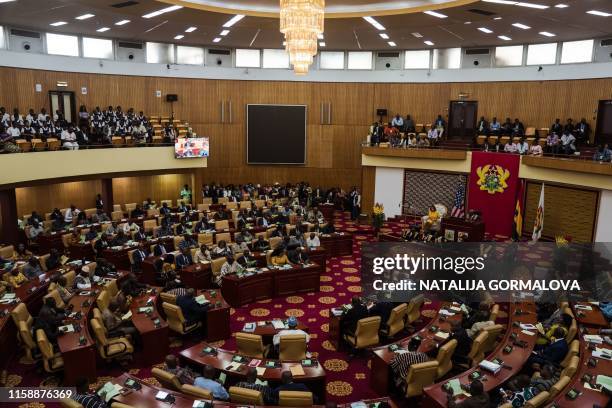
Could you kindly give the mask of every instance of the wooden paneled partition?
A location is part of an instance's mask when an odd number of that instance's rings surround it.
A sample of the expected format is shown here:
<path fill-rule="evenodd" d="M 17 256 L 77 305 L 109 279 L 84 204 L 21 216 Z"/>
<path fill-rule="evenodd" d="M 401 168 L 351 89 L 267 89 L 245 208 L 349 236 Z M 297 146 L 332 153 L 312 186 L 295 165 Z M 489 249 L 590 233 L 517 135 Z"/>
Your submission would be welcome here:
<path fill-rule="evenodd" d="M 84 181 L 40 185 L 29 187 L 16 188 L 17 212 L 19 217 L 29 214 L 34 210 L 43 215 L 51 210 L 55 207 L 62 208 L 66 208 L 73 204 L 82 209 L 95 207 L 95 195 L 101 192 L 101 180 L 89 180 Z"/>
<path fill-rule="evenodd" d="M 569 117 L 579 120 L 583 117 L 595 128 L 595 113 L 600 99 L 609 99 L 612 79 L 517 82 L 455 83 L 337 83 L 213 80 L 70 73 L 0 67 L 0 104 L 10 111 L 16 106 L 23 112 L 48 106 L 48 91 L 55 89 L 57 81 L 68 82 L 67 90 L 75 91 L 77 106 L 85 104 L 90 111 L 96 106 L 121 105 L 125 111 L 130 107 L 150 114 L 169 115 L 171 107 L 164 97 L 155 98 L 155 91 L 160 90 L 163 96 L 170 93 L 178 95 L 178 102 L 174 103 L 175 117 L 188 122 L 199 135 L 210 137 L 210 156 L 207 169 L 201 170 L 203 182 L 281 182 L 305 180 L 317 185 L 350 187 L 361 183 L 360 141 L 365 140 L 369 125 L 376 120 L 376 108 L 387 108 L 390 116 L 411 114 L 416 123 L 431 123 L 439 113 L 447 119 L 449 101 L 457 99 L 460 93 L 467 93 L 470 100 L 478 100 L 479 116 L 505 118 L 520 118 L 525 126 L 547 127 L 558 117 L 564 121 Z M 245 105 L 249 103 L 304 104 L 308 105 L 307 162 L 305 166 L 247 166 L 246 159 Z M 231 101 L 232 120 L 221 121 L 220 106 L 223 101 Z M 328 102 L 332 112 L 331 124 L 321 125 L 321 107 Z M 33 92 L 37 83 L 42 85 L 42 92 Z M 88 87 L 87 95 L 81 95 L 80 87 Z"/>
<path fill-rule="evenodd" d="M 142 176 L 115 178 L 112 180 L 113 200 L 115 204 L 136 203 L 141 203 L 149 197 L 159 203 L 161 200 L 168 199 L 175 201 L 179 198 L 179 192 L 186 183 L 191 187 L 191 173 L 184 174 L 170 174 L 146 176 Z"/>

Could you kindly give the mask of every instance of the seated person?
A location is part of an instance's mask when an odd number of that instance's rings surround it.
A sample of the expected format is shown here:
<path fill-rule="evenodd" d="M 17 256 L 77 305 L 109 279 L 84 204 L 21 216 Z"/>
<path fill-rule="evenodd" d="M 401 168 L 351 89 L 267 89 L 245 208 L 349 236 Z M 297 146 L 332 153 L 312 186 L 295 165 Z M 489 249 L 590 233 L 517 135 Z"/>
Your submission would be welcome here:
<path fill-rule="evenodd" d="M 517 145 L 517 152 L 522 155 L 525 154 L 527 154 L 529 151 L 529 146 L 527 142 L 526 141 L 525 137 L 521 137 L 521 138 L 518 144 Z"/>
<path fill-rule="evenodd" d="M 548 364 L 558 365 L 565 357 L 569 349 L 567 342 L 566 342 L 563 328 L 557 327 L 553 333 L 553 338 L 551 338 L 551 343 L 537 352 L 535 352 L 529 357 L 526 366 L 532 369 L 530 370 L 536 371 L 540 370 L 541 366 Z"/>
<path fill-rule="evenodd" d="M 172 229 L 169 225 L 167 220 L 163 219 L 161 225 L 157 230 L 156 235 L 156 237 L 162 237 L 173 236 L 174 234 L 173 230 Z"/>
<path fill-rule="evenodd" d="M 36 240 L 38 236 L 44 233 L 44 229 L 42 223 L 41 223 L 36 220 L 34 220 L 28 231 L 28 237 L 32 240 Z"/>
<path fill-rule="evenodd" d="M 287 264 L 291 264 L 287 256 L 287 252 L 285 248 L 283 247 L 279 247 L 275 249 L 274 249 L 270 256 L 270 261 L 273 266 L 283 266 Z"/>
<path fill-rule="evenodd" d="M 429 139 L 425 136 L 427 135 L 421 134 L 423 135 L 420 135 L 419 139 L 417 142 L 417 147 L 429 147 L 430 145 Z"/>
<path fill-rule="evenodd" d="M 65 317 L 65 315 L 62 309 L 57 308 L 55 298 L 51 297 L 46 297 L 44 303 L 39 312 L 38 316 L 35 320 L 33 329 L 35 334 L 37 329 L 42 329 L 45 333 L 50 342 L 55 343 L 59 334 L 58 328 L 62 323 Z"/>
<path fill-rule="evenodd" d="M 172 211 L 168 206 L 167 202 L 164 202 L 162 205 L 162 206 L 159 211 L 161 215 L 165 215 L 163 216 L 170 214 Z"/>
<path fill-rule="evenodd" d="M 274 390 L 274 394 L 276 401 L 278 401 L 279 391 L 295 391 L 310 392 L 307 386 L 301 383 L 293 383 L 293 377 L 290 371 L 287 370 L 282 372 L 281 377 L 281 384 Z"/>
<path fill-rule="evenodd" d="M 98 229 L 96 226 L 92 226 L 89 230 L 85 235 L 85 241 L 88 242 L 89 242 L 97 238 L 98 236 Z"/>
<path fill-rule="evenodd" d="M 51 270 L 54 269 L 59 268 L 61 264 L 60 262 L 61 258 L 59 252 L 56 248 L 52 248 L 50 251 L 50 255 L 49 256 L 46 260 L 45 262 L 47 270 Z"/>
<path fill-rule="evenodd" d="M 451 327 L 449 339 L 450 340 L 454 339 L 457 340 L 457 345 L 453 354 L 452 358 L 453 362 L 460 363 L 468 363 L 468 354 L 470 353 L 473 341 L 469 336 L 466 329 L 462 326 L 461 322 L 457 320 L 450 321 Z"/>
<path fill-rule="evenodd" d="M 487 327 L 492 326 L 496 323 L 488 319 L 490 314 L 489 311 L 479 310 L 474 317 L 474 322 L 470 328 L 466 330 L 468 336 L 473 339 L 477 336 L 479 332 Z"/>
<path fill-rule="evenodd" d="M 23 243 L 19 243 L 15 249 L 13 253 L 13 260 L 16 261 L 28 261 L 32 256 L 32 252 L 26 249 L 25 245 Z"/>
<path fill-rule="evenodd" d="M 379 301 L 370 307 L 369 312 L 369 316 L 381 316 L 381 326 L 386 325 L 389 317 L 394 306 L 392 302 L 384 301 Z"/>
<path fill-rule="evenodd" d="M 10 274 L 8 277 L 8 282 L 13 288 L 17 288 L 28 281 L 24 274 L 23 274 L 17 266 L 13 266 L 13 268 L 10 272 Z"/>
<path fill-rule="evenodd" d="M 221 240 L 216 244 L 218 245 L 212 249 L 211 256 L 214 258 L 225 257 L 232 254 L 231 248 L 228 246 L 226 241 L 225 240 Z"/>
<path fill-rule="evenodd" d="M 168 251 L 167 250 L 163 242 L 161 241 L 159 241 L 154 245 L 153 250 L 153 255 L 157 257 L 162 257 L 167 254 Z"/>
<path fill-rule="evenodd" d="M 533 156 L 541 156 L 543 155 L 543 151 L 542 147 L 539 143 L 539 138 L 536 138 L 529 150 L 529 154 Z"/>
<path fill-rule="evenodd" d="M 594 161 L 605 162 L 610 162 L 612 157 L 612 152 L 609 148 L 608 144 L 606 143 L 607 144 L 600 145 L 597 151 L 594 153 L 593 158 Z"/>
<path fill-rule="evenodd" d="M 111 223 L 106 229 L 104 233 L 104 235 L 109 236 L 115 235 L 119 232 L 119 228 L 117 223 L 116 221 L 112 221 Z"/>
<path fill-rule="evenodd" d="M 131 218 L 136 218 L 143 217 L 145 214 L 143 210 L 140 205 L 141 204 L 137 204 L 135 208 L 132 211 L 130 215 Z"/>
<path fill-rule="evenodd" d="M 143 261 L 147 258 L 148 254 L 148 253 L 145 248 L 145 246 L 143 242 L 138 243 L 138 247 L 132 254 L 133 266 L 132 264 L 133 271 L 138 272 L 142 271 L 142 265 Z"/>
<path fill-rule="evenodd" d="M 121 246 L 125 245 L 128 241 L 129 240 L 125 233 L 121 228 L 117 233 L 117 234 L 113 240 L 111 245 L 114 246 Z"/>
<path fill-rule="evenodd" d="M 558 154 L 559 153 L 560 145 L 560 141 L 558 135 L 558 134 L 553 132 L 547 136 L 546 149 L 548 153 Z"/>
<path fill-rule="evenodd" d="M 470 385 L 468 389 L 469 397 L 456 401 L 451 388 L 449 387 L 447 391 L 447 408 L 489 408 L 489 395 L 484 391 L 484 387 L 481 381 L 475 380 L 470 383 Z"/>
<path fill-rule="evenodd" d="M 176 301 L 176 305 L 181 308 L 182 313 L 186 320 L 186 325 L 189 326 L 195 324 L 199 322 L 205 321 L 207 312 L 210 306 L 209 304 L 202 304 L 198 303 L 195 299 L 195 291 L 193 288 L 189 288 L 184 296 L 177 297 Z"/>
<path fill-rule="evenodd" d="M 311 249 L 317 248 L 321 246 L 320 240 L 318 236 L 313 232 L 311 232 L 306 240 L 306 246 Z"/>
<path fill-rule="evenodd" d="M 576 139 L 574 135 L 567 130 L 566 130 L 561 137 L 561 151 L 567 155 L 573 155 L 576 151 L 577 150 L 576 145 Z"/>
<path fill-rule="evenodd" d="M 192 237 L 190 234 L 185 233 L 183 236 L 183 240 L 179 243 L 179 250 L 186 249 L 184 248 L 188 249 L 197 247 L 197 243 Z"/>
<path fill-rule="evenodd" d="M 534 375 L 531 379 L 530 386 L 535 388 L 537 391 L 537 393 L 545 391 L 549 391 L 552 386 L 559 380 L 560 371 L 550 364 L 544 364 L 538 373 L 540 375 Z"/>
<path fill-rule="evenodd" d="M 422 341 L 418 338 L 412 337 L 409 342 L 406 350 L 401 349 L 396 352 L 390 363 L 390 366 L 395 378 L 396 385 L 403 388 L 411 365 L 429 361 L 429 357 L 426 353 L 418 351 Z"/>
<path fill-rule="evenodd" d="M 511 153 L 517 153 L 518 151 L 518 143 L 513 143 L 511 140 L 506 143 L 504 147 L 504 152 Z"/>
<path fill-rule="evenodd" d="M 56 284 L 56 290 L 57 290 L 60 297 L 65 304 L 68 304 L 70 300 L 74 295 L 71 290 L 67 287 L 67 280 L 65 276 L 59 275 L 54 280 Z"/>
<path fill-rule="evenodd" d="M 239 382 L 234 386 L 241 388 L 250 389 L 261 392 L 263 399 L 265 404 L 271 405 L 275 405 L 275 400 L 273 390 L 268 386 L 267 382 L 258 380 L 257 377 L 257 371 L 255 367 L 249 367 L 246 376 L 245 380 Z"/>
<path fill-rule="evenodd" d="M 367 308 L 362 304 L 361 300 L 358 296 L 354 296 L 351 300 L 351 307 L 342 318 L 342 332 L 345 334 L 354 334 L 357 324 L 360 319 L 368 317 L 369 314 Z"/>
<path fill-rule="evenodd" d="M 537 389 L 531 385 L 529 376 L 524 374 L 520 374 L 508 382 L 508 390 L 500 391 L 501 399 L 501 404 L 510 403 L 514 407 L 520 407 L 524 406 L 526 402 L 534 397 L 537 393 Z"/>
<path fill-rule="evenodd" d="M 41 275 L 43 272 L 37 257 L 32 256 L 28 261 L 28 262 L 23 268 L 23 273 L 28 280 L 34 279 Z"/>
<path fill-rule="evenodd" d="M 309 263 L 309 259 L 308 255 L 304 252 L 303 252 L 301 247 L 298 246 L 293 249 L 289 250 L 287 253 L 287 257 L 290 263 L 298 265 L 302 265 L 307 264 Z"/>
<path fill-rule="evenodd" d="M 189 248 L 183 248 L 179 251 L 182 252 L 177 256 L 176 257 L 175 264 L 176 262 L 176 267 L 178 270 L 182 269 L 182 268 L 193 264 L 193 260 L 191 254 L 191 252 Z"/>
<path fill-rule="evenodd" d="M 123 224 L 123 232 L 124 232 L 126 236 L 131 236 L 132 231 L 133 232 L 137 232 L 141 229 L 140 228 L 133 219 Z"/>
<path fill-rule="evenodd" d="M 253 246 L 254 251 L 265 251 L 269 249 L 270 249 L 270 245 L 268 241 L 264 239 L 264 235 L 259 235 Z"/>
<path fill-rule="evenodd" d="M 110 337 L 125 336 L 129 336 L 135 340 L 139 334 L 138 330 L 132 325 L 131 320 L 122 320 L 118 302 L 116 299 L 111 299 L 107 308 L 102 311 L 102 321 Z"/>
<path fill-rule="evenodd" d="M 493 135 L 499 135 L 501 132 L 501 125 L 498 121 L 496 117 L 493 117 L 492 121 L 490 122 L 489 129 L 489 133 Z"/>
<path fill-rule="evenodd" d="M 257 260 L 253 257 L 248 249 L 243 252 L 243 253 L 237 260 L 237 261 L 242 267 L 246 269 L 247 268 L 255 267 L 257 263 Z"/>
<path fill-rule="evenodd" d="M 73 286 L 79 290 L 90 290 L 92 286 L 91 280 L 88 271 L 84 269 L 86 268 L 81 268 L 81 270 L 77 276 L 75 277 Z"/>
<path fill-rule="evenodd" d="M 226 256 L 226 262 L 222 266 L 220 272 L 218 276 L 216 276 L 215 281 L 220 288 L 222 285 L 222 280 L 224 276 L 238 272 L 243 269 L 239 263 L 235 261 L 235 260 L 232 254 Z"/>
<path fill-rule="evenodd" d="M 126 296 L 136 297 L 145 289 L 147 288 L 147 285 L 139 282 L 135 274 L 130 272 L 124 281 L 121 286 L 121 292 Z"/>
<path fill-rule="evenodd" d="M 70 397 L 78 403 L 83 407 L 92 408 L 107 408 L 110 406 L 104 401 L 104 396 L 100 396 L 95 392 L 91 392 L 88 379 L 86 377 L 82 377 L 76 380 L 76 393 Z"/>
<path fill-rule="evenodd" d="M 218 382 L 215 379 L 216 370 L 210 365 L 206 365 L 204 368 L 203 377 L 197 377 L 194 382 L 194 386 L 208 390 L 212 393 L 214 400 L 229 400 L 229 395 L 226 389 Z"/>
<path fill-rule="evenodd" d="M 436 224 L 440 219 L 440 215 L 435 205 L 432 205 L 429 207 L 427 219 L 423 225 L 425 231 L 430 230 L 432 226 Z"/>
<path fill-rule="evenodd" d="M 308 343 L 311 337 L 304 331 L 300 329 L 297 329 L 298 323 L 297 319 L 292 316 L 288 318 L 287 323 L 288 329 L 284 329 L 279 331 L 278 333 L 274 335 L 273 339 L 273 343 L 275 347 L 279 347 L 281 337 L 287 335 L 301 334 L 305 335 L 306 339 L 306 343 Z"/>
<path fill-rule="evenodd" d="M 180 367 L 178 360 L 175 355 L 170 354 L 166 356 L 163 370 L 167 372 L 176 376 L 181 384 L 194 385 L 195 380 L 199 377 L 191 368 L 187 367 Z"/>
<path fill-rule="evenodd" d="M 196 252 L 193 261 L 195 263 L 205 263 L 211 261 L 211 253 L 207 245 L 205 244 L 201 244 L 199 249 Z"/>
<path fill-rule="evenodd" d="M 565 337 L 573 321 L 573 317 L 566 313 L 562 313 L 559 317 L 552 322 L 549 326 L 543 326 L 545 330 L 544 334 L 539 333 L 535 348 L 536 350 L 542 348 L 546 345 L 551 343 L 553 338 L 553 334 L 559 326 L 563 331 Z"/>
<path fill-rule="evenodd" d="M 438 130 L 432 125 L 428 132 L 427 137 L 428 138 L 431 145 L 434 146 L 438 144 L 439 140 Z"/>

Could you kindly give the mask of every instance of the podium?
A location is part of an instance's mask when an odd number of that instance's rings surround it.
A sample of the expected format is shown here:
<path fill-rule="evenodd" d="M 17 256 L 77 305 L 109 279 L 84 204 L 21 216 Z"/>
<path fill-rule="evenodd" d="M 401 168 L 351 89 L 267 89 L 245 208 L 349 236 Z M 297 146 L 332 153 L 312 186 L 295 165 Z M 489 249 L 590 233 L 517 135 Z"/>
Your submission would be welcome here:
<path fill-rule="evenodd" d="M 448 242 L 480 242 L 484 241 L 485 233 L 485 226 L 483 222 L 479 220 L 477 221 L 472 221 L 464 219 L 464 218 L 446 217 L 441 220 L 441 232 Z"/>

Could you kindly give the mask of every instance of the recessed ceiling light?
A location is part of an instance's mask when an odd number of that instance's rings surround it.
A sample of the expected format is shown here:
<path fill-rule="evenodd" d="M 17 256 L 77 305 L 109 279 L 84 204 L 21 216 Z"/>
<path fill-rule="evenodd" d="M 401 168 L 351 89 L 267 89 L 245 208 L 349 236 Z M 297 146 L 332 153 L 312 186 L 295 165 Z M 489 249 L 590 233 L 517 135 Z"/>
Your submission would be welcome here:
<path fill-rule="evenodd" d="M 219 35 L 221 36 L 225 36 L 230 33 L 230 30 L 222 30 Z"/>
<path fill-rule="evenodd" d="M 493 32 L 493 31 L 485 27 L 479 27 L 478 30 L 480 30 L 480 31 L 488 34 Z"/>
<path fill-rule="evenodd" d="M 392 47 L 396 47 L 396 43 L 392 41 L 390 41 L 389 40 L 388 45 Z"/>
<path fill-rule="evenodd" d="M 59 22 L 55 22 L 50 24 L 50 25 L 55 27 L 60 26 L 66 25 L 67 23 L 68 22 L 60 21 Z"/>
<path fill-rule="evenodd" d="M 481 0 L 484 2 L 501 4 L 514 5 L 518 2 L 515 1 L 505 0 Z"/>
<path fill-rule="evenodd" d="M 241 20 L 246 16 L 243 15 L 236 15 L 233 17 L 224 24 L 223 23 L 223 27 L 228 28 L 232 27 L 235 24 Z"/>
<path fill-rule="evenodd" d="M 508 41 L 513 40 L 509 37 L 504 35 L 500 35 L 499 37 L 498 35 L 498 38 L 505 41 Z"/>
<path fill-rule="evenodd" d="M 503 18 L 501 17 L 497 17 L 493 18 L 493 20 L 500 20 Z"/>
<path fill-rule="evenodd" d="M 108 27 L 102 27 L 96 30 L 98 32 L 105 32 L 110 30 L 110 28 Z"/>
<path fill-rule="evenodd" d="M 15 1 L 17 0 L 0 0 L 0 3 L 6 3 Z"/>
<path fill-rule="evenodd" d="M 324 34 L 322 33 L 320 34 L 319 35 L 318 33 L 317 38 L 321 40 L 324 39 Z"/>
<path fill-rule="evenodd" d="M 421 38 L 424 36 L 421 33 L 417 32 L 412 32 L 414 33 L 410 33 L 416 38 Z"/>
<path fill-rule="evenodd" d="M 362 18 L 365 20 L 373 26 L 380 31 L 384 31 L 385 29 L 385 27 L 372 17 L 370 16 L 366 16 Z"/>
<path fill-rule="evenodd" d="M 152 18 L 160 15 L 163 14 L 181 9 L 184 6 L 175 5 L 173 6 L 168 7 L 149 13 L 142 16 L 144 18 Z"/>
<path fill-rule="evenodd" d="M 546 9 L 550 7 L 551 6 L 538 4 L 523 2 L 519 2 L 515 4 L 518 6 L 530 8 L 541 9 Z"/>
<path fill-rule="evenodd" d="M 424 11 L 424 13 L 438 18 L 447 18 L 448 16 L 444 14 L 437 12 L 429 10 L 428 11 Z"/>
<path fill-rule="evenodd" d="M 192 26 L 188 28 L 184 31 L 187 33 L 190 33 L 196 31 L 197 29 L 197 27 Z"/>
<path fill-rule="evenodd" d="M 526 30 L 531 28 L 531 27 L 521 23 L 513 23 L 512 25 L 515 27 Z"/>
<path fill-rule="evenodd" d="M 130 20 L 124 19 L 125 20 L 121 20 L 115 23 L 115 25 L 120 26 L 127 24 L 131 21 Z"/>
<path fill-rule="evenodd" d="M 91 18 L 95 16 L 94 14 L 88 14 L 90 13 L 82 15 L 81 16 L 75 17 L 75 19 L 80 20 L 85 20 Z"/>
<path fill-rule="evenodd" d="M 213 39 L 213 43 L 219 43 L 222 39 L 221 37 L 217 37 Z"/>
<path fill-rule="evenodd" d="M 175 40 L 179 40 L 185 37 L 183 36 L 185 35 L 180 34 L 178 36 L 177 34 L 174 38 Z"/>
<path fill-rule="evenodd" d="M 326 43 L 324 42 L 319 42 L 319 46 L 322 47 L 326 47 Z"/>
<path fill-rule="evenodd" d="M 590 14 L 598 16 L 607 17 L 612 16 L 612 14 L 610 13 L 600 11 L 596 10 L 590 10 L 585 13 Z"/>
<path fill-rule="evenodd" d="M 555 37 L 556 35 L 556 34 L 544 31 L 543 32 L 539 32 L 539 34 L 547 37 Z"/>
<path fill-rule="evenodd" d="M 389 39 L 389 36 L 385 33 L 380 33 L 379 36 L 384 39 Z"/>
<path fill-rule="evenodd" d="M 464 22 L 464 24 L 468 25 L 472 23 L 471 21 L 468 21 Z"/>
<path fill-rule="evenodd" d="M 570 7 L 566 4 L 561 3 L 554 6 L 556 8 L 565 8 Z"/>
<path fill-rule="evenodd" d="M 435 45 L 434 44 L 432 41 L 426 40 L 428 41 L 424 41 L 425 44 L 431 46 Z"/>

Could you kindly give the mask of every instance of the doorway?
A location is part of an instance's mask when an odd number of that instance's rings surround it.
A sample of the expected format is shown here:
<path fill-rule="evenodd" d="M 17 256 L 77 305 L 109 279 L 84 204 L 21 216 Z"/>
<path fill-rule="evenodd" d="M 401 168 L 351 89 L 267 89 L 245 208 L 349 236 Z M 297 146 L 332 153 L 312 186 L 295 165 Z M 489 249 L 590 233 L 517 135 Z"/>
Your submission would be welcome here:
<path fill-rule="evenodd" d="M 451 101 L 450 103 L 448 133 L 449 138 L 471 139 L 476 135 L 477 115 L 478 105 L 478 101 Z"/>
<path fill-rule="evenodd" d="M 64 119 L 69 123 L 76 123 L 76 117 L 75 96 L 74 92 L 70 91 L 49 91 L 50 105 L 50 115 L 53 117 L 56 113 L 58 111 L 62 114 Z"/>
<path fill-rule="evenodd" d="M 600 100 L 598 108 L 596 129 L 595 138 L 595 142 L 599 144 L 612 143 L 612 100 Z"/>

